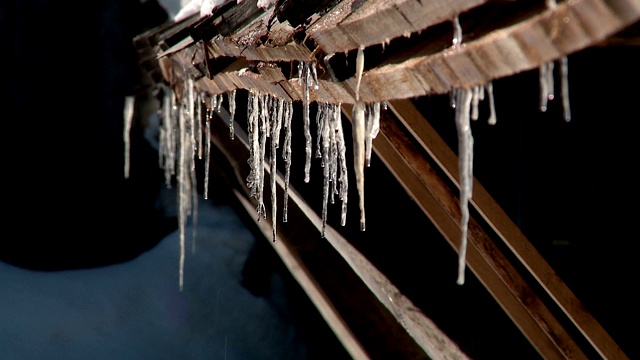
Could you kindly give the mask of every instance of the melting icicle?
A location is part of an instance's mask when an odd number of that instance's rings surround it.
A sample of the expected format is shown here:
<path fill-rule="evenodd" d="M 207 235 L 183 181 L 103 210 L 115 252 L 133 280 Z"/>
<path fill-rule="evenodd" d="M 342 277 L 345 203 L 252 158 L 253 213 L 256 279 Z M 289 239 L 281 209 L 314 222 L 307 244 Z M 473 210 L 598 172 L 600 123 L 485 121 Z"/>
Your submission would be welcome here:
<path fill-rule="evenodd" d="M 547 104 L 549 100 L 553 100 L 555 95 L 554 94 L 554 85 L 553 72 L 554 66 L 553 62 L 549 62 L 541 65 L 539 69 L 540 95 L 540 111 L 545 112 L 548 108 Z"/>
<path fill-rule="evenodd" d="M 272 212 L 271 216 L 272 220 L 272 241 L 276 242 L 277 205 L 276 192 L 277 188 L 276 184 L 277 174 L 276 151 L 279 146 L 279 140 L 283 117 L 284 115 L 284 99 L 277 99 L 277 107 L 275 116 L 271 116 L 271 142 L 270 171 L 271 198 Z"/>
<path fill-rule="evenodd" d="M 196 97 L 196 111 L 194 115 L 195 120 L 194 122 L 195 124 L 194 129 L 195 145 L 197 152 L 198 159 L 202 159 L 203 155 L 202 138 L 202 126 L 201 128 L 202 120 L 202 110 L 205 103 L 204 93 L 198 93 Z"/>
<path fill-rule="evenodd" d="M 459 17 L 455 16 L 452 21 L 454 34 L 452 41 L 453 46 L 456 51 L 460 51 L 460 46 L 462 42 L 462 29 L 459 21 Z"/>
<path fill-rule="evenodd" d="M 229 127 L 229 131 L 230 139 L 233 140 L 235 136 L 234 124 L 234 120 L 236 107 L 235 99 L 236 95 L 236 91 L 234 88 L 228 95 L 229 110 L 230 114 Z"/>
<path fill-rule="evenodd" d="M 268 128 L 268 121 L 269 116 L 268 103 L 270 99 L 270 95 L 259 94 L 260 102 L 261 106 L 259 120 L 259 124 L 258 128 L 260 133 L 259 152 L 256 167 L 258 174 L 258 192 L 257 197 L 258 203 L 257 208 L 258 222 L 262 218 L 266 218 L 266 209 L 264 203 L 264 169 L 266 149 L 266 139 L 269 133 Z"/>
<path fill-rule="evenodd" d="M 325 56 L 323 59 L 324 66 L 327 71 L 328 72 L 331 79 L 337 82 L 338 80 L 333 69 L 330 64 L 330 59 L 336 54 L 334 53 L 335 54 L 330 54 Z"/>
<path fill-rule="evenodd" d="M 334 112 L 336 107 L 327 103 L 325 105 L 326 118 L 329 128 L 329 134 L 330 138 L 329 141 L 330 145 L 329 152 L 329 164 L 328 162 L 331 188 L 330 195 L 330 200 L 331 204 L 335 204 L 335 195 L 339 194 L 337 185 L 338 179 L 337 175 L 338 167 L 338 147 L 336 133 L 335 115 Z"/>
<path fill-rule="evenodd" d="M 377 135 L 379 131 L 380 111 L 380 105 L 379 101 L 369 105 L 366 118 L 366 127 L 365 150 L 365 163 L 367 167 L 369 167 L 371 158 L 372 146 L 372 141 Z"/>
<path fill-rule="evenodd" d="M 566 122 L 569 122 L 571 119 L 571 114 L 569 100 L 568 67 L 568 59 L 566 56 L 561 58 L 561 93 L 563 105 L 563 115 Z"/>
<path fill-rule="evenodd" d="M 305 153 L 304 182 L 307 183 L 310 181 L 310 173 L 312 149 L 312 142 L 310 130 L 309 105 L 310 101 L 310 82 L 312 82 L 311 76 L 311 72 L 307 64 L 301 62 L 302 66 L 302 71 L 300 74 L 300 81 L 302 81 L 303 91 L 303 117 L 305 140 Z"/>
<path fill-rule="evenodd" d="M 472 166 L 473 164 L 473 139 L 470 124 L 470 109 L 472 94 L 472 89 L 459 89 L 454 90 L 456 97 L 456 103 L 455 120 L 458 136 L 459 177 L 460 189 L 460 198 L 459 196 L 461 215 L 460 225 L 461 231 L 461 240 L 459 252 L 459 260 L 457 284 L 462 285 L 465 281 L 466 254 L 469 214 L 468 203 L 472 196 L 473 176 Z"/>
<path fill-rule="evenodd" d="M 175 148 L 173 126 L 173 117 L 172 110 L 174 105 L 173 102 L 175 98 L 172 91 L 167 87 L 166 87 L 163 94 L 162 107 L 161 126 L 159 130 L 159 166 L 164 169 L 165 183 L 167 187 L 171 187 L 171 180 L 174 173 L 174 157 Z"/>
<path fill-rule="evenodd" d="M 317 66 L 315 61 L 313 61 L 310 66 L 312 83 L 315 90 L 317 90 L 319 89 L 319 85 L 317 73 Z"/>
<path fill-rule="evenodd" d="M 357 79 L 355 95 L 356 101 L 359 101 L 360 97 L 359 94 L 360 90 L 361 82 L 364 66 L 364 46 L 360 46 L 358 49 L 356 60 L 356 77 Z"/>
<path fill-rule="evenodd" d="M 341 213 L 341 226 L 345 226 L 346 222 L 348 195 L 348 179 L 346 155 L 346 145 L 343 132 L 341 113 L 342 115 L 341 104 L 336 104 L 334 107 L 334 112 L 333 123 L 335 127 L 336 135 L 336 141 L 338 161 L 340 170 L 340 175 L 339 179 L 340 185 L 339 192 L 339 196 L 342 202 Z"/>
<path fill-rule="evenodd" d="M 481 93 L 484 88 L 481 86 L 476 86 L 474 87 L 473 88 L 472 94 L 471 113 L 471 120 L 477 120 L 479 115 L 479 103 L 481 99 L 485 96 Z"/>
<path fill-rule="evenodd" d="M 250 91 L 249 96 L 247 110 L 247 128 L 249 143 L 249 150 L 250 150 L 248 162 L 250 166 L 250 172 L 247 178 L 247 185 L 250 190 L 250 196 L 258 199 L 259 165 L 260 167 L 259 158 L 259 132 L 258 128 L 260 104 L 260 95 Z"/>
<path fill-rule="evenodd" d="M 223 94 L 221 93 L 217 95 L 218 98 L 217 102 L 216 111 L 219 115 L 221 112 L 223 100 Z"/>
<path fill-rule="evenodd" d="M 282 125 L 286 128 L 284 143 L 284 148 L 282 152 L 282 156 L 285 164 L 285 178 L 283 206 L 283 222 L 287 222 L 288 218 L 288 193 L 290 176 L 291 158 L 291 134 L 292 136 L 291 126 L 293 111 L 293 106 L 292 102 L 287 101 L 285 105 L 284 112 L 283 120 L 284 124 Z"/>
<path fill-rule="evenodd" d="M 325 117 L 321 122 L 322 130 L 321 134 L 322 138 L 322 149 L 321 151 L 322 155 L 323 179 L 323 196 L 322 219 L 322 225 L 321 236 L 325 238 L 325 233 L 327 218 L 327 211 L 330 187 L 330 177 L 331 171 L 329 163 L 330 153 L 330 126 L 328 116 L 328 111 L 319 111 Z M 321 106 L 326 109 L 328 108 L 328 104 L 326 103 Z"/>
<path fill-rule="evenodd" d="M 364 176 L 365 154 L 365 103 L 359 100 L 359 91 L 364 65 L 364 46 L 359 47 L 356 59 L 356 75 L 357 79 L 356 92 L 356 102 L 353 109 L 352 120 L 353 118 L 353 129 L 352 133 L 354 158 L 354 168 L 359 196 L 360 218 L 360 230 L 365 232 L 364 189 Z"/>
<path fill-rule="evenodd" d="M 359 196 L 360 218 L 360 230 L 365 232 L 364 189 L 364 176 L 365 154 L 365 103 L 360 101 L 356 101 L 353 111 L 352 117 L 353 121 L 353 141 L 354 163 L 354 170 L 357 183 L 357 188 Z"/>
<path fill-rule="evenodd" d="M 185 255 L 185 232 L 187 216 L 190 206 L 190 201 L 191 197 L 189 186 L 189 157 L 187 154 L 190 145 L 187 124 L 187 120 L 185 116 L 185 109 L 180 111 L 179 120 L 179 137 L 180 141 L 179 146 L 178 179 L 178 204 L 179 212 L 178 216 L 180 256 L 179 263 L 179 287 L 181 292 L 183 288 L 184 271 Z"/>
<path fill-rule="evenodd" d="M 317 109 L 316 116 L 316 127 L 317 131 L 316 144 L 316 150 L 315 157 L 322 159 L 322 142 L 323 122 L 326 120 L 323 116 L 323 112 L 325 111 L 325 107 L 319 105 Z M 324 166 L 323 159 L 320 165 Z"/>
<path fill-rule="evenodd" d="M 212 114 L 208 111 L 205 121 L 205 128 L 206 132 L 205 137 L 206 138 L 205 143 L 206 150 L 205 155 L 205 162 L 204 193 L 203 197 L 206 201 L 208 199 L 209 185 L 210 160 L 211 146 L 211 124 Z"/>
<path fill-rule="evenodd" d="M 489 106 L 490 112 L 488 122 L 488 124 L 492 125 L 496 125 L 497 119 L 495 112 L 495 105 L 493 93 L 493 89 L 492 82 L 489 82 L 486 87 L 486 90 L 488 94 L 489 100 Z"/>
<path fill-rule="evenodd" d="M 133 119 L 135 96 L 126 96 L 125 101 L 123 113 L 124 121 L 124 130 L 123 135 L 125 147 L 124 172 L 124 177 L 129 179 L 130 163 L 130 131 Z"/>
<path fill-rule="evenodd" d="M 178 124 L 178 109 L 176 95 L 171 89 L 167 88 L 165 95 L 165 113 L 163 121 L 163 129 L 164 136 L 162 137 L 164 140 L 163 153 L 165 157 L 163 163 L 165 170 L 165 184 L 169 189 L 172 184 L 172 179 L 175 174 L 176 176 L 176 154 L 179 134 L 177 134 Z"/>

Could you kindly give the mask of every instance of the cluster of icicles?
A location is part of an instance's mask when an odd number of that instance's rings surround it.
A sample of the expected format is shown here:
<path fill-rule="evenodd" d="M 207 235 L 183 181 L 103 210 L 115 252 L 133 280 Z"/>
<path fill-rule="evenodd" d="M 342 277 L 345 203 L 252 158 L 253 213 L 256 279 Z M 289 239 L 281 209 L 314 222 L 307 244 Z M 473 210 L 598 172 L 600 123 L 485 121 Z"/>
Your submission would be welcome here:
<path fill-rule="evenodd" d="M 209 95 L 195 90 L 193 79 L 187 78 L 185 82 L 180 104 L 175 93 L 169 87 L 164 87 L 159 145 L 159 164 L 165 173 L 166 184 L 169 188 L 175 176 L 178 186 L 178 214 L 180 254 L 179 287 L 183 287 L 185 253 L 185 228 L 188 216 L 193 218 L 193 251 L 195 251 L 195 234 L 197 215 L 197 192 L 195 159 L 205 159 L 204 199 L 208 198 L 209 169 L 211 144 L 211 122 L 215 113 L 221 113 L 224 94 Z M 264 196 L 265 166 L 270 173 L 272 237 L 276 242 L 277 205 L 276 192 L 277 168 L 276 164 L 281 132 L 285 132 L 281 155 L 285 165 L 282 221 L 286 223 L 291 160 L 291 143 L 293 108 L 293 102 L 268 94 L 250 91 L 247 106 L 247 128 L 250 172 L 246 180 L 251 196 L 257 201 L 257 221 L 267 218 Z M 478 120 L 478 106 L 487 93 L 489 100 L 489 124 L 496 124 L 492 82 L 482 86 L 451 90 L 451 107 L 455 108 L 455 122 L 458 135 L 459 179 L 460 189 L 459 202 L 461 213 L 460 223 L 461 233 L 457 283 L 461 285 L 465 283 L 466 252 L 469 216 L 468 204 L 472 197 L 473 173 L 473 139 L 470 120 Z M 316 115 L 316 148 L 315 157 L 320 159 L 323 178 L 322 238 L 325 234 L 328 203 L 334 204 L 336 194 L 342 202 L 340 224 L 346 225 L 348 186 L 346 147 L 342 126 L 342 104 L 318 103 Z M 364 168 L 370 165 L 372 141 L 379 132 L 381 104 L 386 110 L 386 102 L 367 103 L 360 100 L 359 91 L 364 65 L 364 56 L 362 46 L 356 56 L 356 99 L 352 114 L 353 164 L 359 198 L 360 230 L 365 231 L 364 190 Z M 310 128 L 310 88 L 319 89 L 315 62 L 299 62 L 298 67 L 299 84 L 303 90 L 303 121 L 305 140 L 304 182 L 309 183 L 313 143 Z M 554 99 L 553 62 L 540 66 L 540 111 L 547 111 L 547 100 Z M 133 101 L 128 97 L 125 106 L 125 178 L 129 173 L 129 131 L 133 114 Z M 561 62 L 562 94 L 565 120 L 570 121 L 567 72 L 567 57 L 562 57 Z M 227 93 L 229 116 L 229 136 L 233 140 L 235 136 L 234 123 L 236 89 Z M 459 22 L 456 17 L 453 22 L 454 27 L 453 50 L 459 51 L 462 38 Z M 267 141 L 269 137 L 269 154 L 267 159 Z"/>
<path fill-rule="evenodd" d="M 195 236 L 198 194 L 196 180 L 196 159 L 204 160 L 204 199 L 208 198 L 208 185 L 211 144 L 211 123 L 215 113 L 221 114 L 224 94 L 208 95 L 195 89 L 193 78 L 185 79 L 182 96 L 178 97 L 171 88 L 165 86 L 161 112 L 161 125 L 159 133 L 159 166 L 164 170 L 166 187 L 171 187 L 174 177 L 177 183 L 177 193 L 180 255 L 179 286 L 183 287 L 185 253 L 185 231 L 188 217 L 193 219 L 193 251 L 195 251 Z M 293 102 L 265 93 L 249 91 L 247 107 L 247 130 L 250 172 L 246 179 L 246 183 L 252 197 L 256 200 L 257 221 L 268 218 L 264 200 L 265 167 L 270 173 L 271 213 L 273 241 L 276 242 L 277 216 L 276 182 L 277 178 L 277 152 L 280 147 L 281 132 L 285 132 L 281 155 L 285 165 L 282 221 L 287 222 L 287 210 L 291 160 Z M 320 158 L 323 180 L 322 236 L 324 237 L 327 219 L 328 203 L 334 204 L 336 197 L 342 202 L 340 222 L 343 227 L 346 223 L 348 192 L 348 181 L 346 147 L 342 125 L 342 104 L 318 103 L 315 120 L 317 130 L 315 158 Z M 309 93 L 311 87 L 318 88 L 314 63 L 301 62 L 299 66 L 300 83 L 304 89 L 303 110 L 303 122 L 305 138 L 305 153 L 304 182 L 309 182 L 313 148 L 310 122 Z M 381 103 L 365 104 L 361 116 L 367 130 L 354 135 L 355 153 L 364 155 L 362 166 L 370 164 L 372 140 L 378 134 Z M 226 93 L 229 112 L 229 137 L 235 139 L 234 119 L 236 90 Z M 364 170 L 355 170 L 359 194 L 363 200 Z M 127 142 L 131 116 L 125 111 L 125 139 Z M 361 228 L 364 231 L 364 201 L 360 200 Z"/>

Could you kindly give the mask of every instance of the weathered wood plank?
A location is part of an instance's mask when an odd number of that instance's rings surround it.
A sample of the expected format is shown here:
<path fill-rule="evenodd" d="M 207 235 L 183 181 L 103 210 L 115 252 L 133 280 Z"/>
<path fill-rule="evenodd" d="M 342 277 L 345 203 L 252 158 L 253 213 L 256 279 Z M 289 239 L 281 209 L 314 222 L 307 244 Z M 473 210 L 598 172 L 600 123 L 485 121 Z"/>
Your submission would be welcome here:
<path fill-rule="evenodd" d="M 588 312 L 577 298 L 528 240 L 522 232 L 495 201 L 478 180 L 474 178 L 473 191 L 471 204 L 505 243 L 521 262 L 588 340 L 604 358 L 613 359 L 622 359 L 626 357 L 623 352 L 593 316 Z M 448 177 L 459 187 L 458 160 L 454 153 L 409 100 L 398 100 L 389 102 L 390 108 L 413 136 L 438 164 Z"/>
<path fill-rule="evenodd" d="M 485 84 L 493 80 L 536 68 L 543 64 L 580 50 L 598 42 L 630 25 L 640 18 L 640 0 L 577 0 L 562 3 L 554 10 L 549 10 L 511 27 L 495 31 L 476 40 L 463 44 L 458 50 L 452 48 L 433 54 L 413 57 L 401 63 L 389 63 L 370 70 L 363 76 L 361 86 L 361 99 L 368 102 L 399 99 L 404 99 L 438 93 L 445 93 L 455 88 L 466 88 Z M 441 86 L 433 87 L 406 86 L 396 82 L 398 78 L 410 78 L 406 75 L 400 76 L 395 72 L 405 73 L 410 72 L 413 76 L 420 77 L 425 76 L 423 82 L 428 83 L 432 73 L 436 73 Z M 530 39 L 549 38 L 536 49 Z M 352 85 L 352 80 L 347 86 Z"/>
<path fill-rule="evenodd" d="M 460 13 L 487 2 L 487 0 L 449 0 L 427 1 L 403 0 L 372 0 L 363 2 L 358 8 L 352 1 L 344 2 L 322 17 L 322 19 L 311 26 L 307 33 L 327 54 L 350 51 L 362 46 L 367 47 L 372 45 L 385 43 L 394 38 L 420 31 L 439 23 L 451 20 Z"/>

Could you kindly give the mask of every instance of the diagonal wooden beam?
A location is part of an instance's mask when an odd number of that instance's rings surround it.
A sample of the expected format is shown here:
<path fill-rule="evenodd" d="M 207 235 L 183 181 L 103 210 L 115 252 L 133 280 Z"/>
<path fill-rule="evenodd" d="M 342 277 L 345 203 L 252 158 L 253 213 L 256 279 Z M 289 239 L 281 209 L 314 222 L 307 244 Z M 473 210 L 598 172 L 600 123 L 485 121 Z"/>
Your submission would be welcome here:
<path fill-rule="evenodd" d="M 529 341 L 545 359 L 586 359 L 586 356 L 573 339 L 497 247 L 477 222 L 472 218 L 469 223 L 469 246 L 467 250 L 467 264 L 479 280 Z M 457 197 L 421 154 L 417 147 L 392 118 L 386 117 L 380 121 L 380 131 L 373 144 L 376 153 L 445 238 L 455 251 L 459 250 L 460 234 L 459 220 L 461 215 Z M 348 114 L 351 107 L 343 104 L 344 111 Z"/>
<path fill-rule="evenodd" d="M 244 160 L 249 156 L 249 140 L 242 128 L 236 128 L 235 139 L 231 140 L 228 135 L 228 115 L 224 111 L 220 116 L 224 121 L 211 121 L 211 141 L 232 170 L 225 168 L 217 155 L 212 158 L 211 165 L 232 185 L 234 194 L 266 239 L 270 243 L 326 321 L 346 350 L 354 359 L 387 358 L 391 355 L 414 359 L 444 359 L 467 360 L 468 356 L 427 317 L 379 270 L 357 249 L 333 228 L 327 226 L 324 239 L 319 236 L 322 225 L 321 219 L 291 185 L 289 189 L 289 221 L 278 226 L 277 241 L 272 241 L 272 218 L 261 221 L 255 217 L 256 203 L 252 202 L 250 192 L 245 183 L 249 170 Z M 282 196 L 284 189 L 284 176 L 278 172 L 276 180 L 278 196 Z M 270 167 L 265 163 L 265 172 L 271 177 Z M 363 328 L 377 334 L 363 334 Z"/>
<path fill-rule="evenodd" d="M 495 201 L 488 192 L 478 181 L 474 179 L 471 204 L 515 255 L 598 352 L 603 358 L 616 359 L 627 358 L 620 348 L 592 315 L 588 312 L 577 298 L 528 240 L 517 225 L 513 223 L 506 213 Z M 458 159 L 450 148 L 409 100 L 394 100 L 389 103 L 389 107 L 417 141 L 423 149 L 427 151 L 454 184 L 459 188 Z"/>

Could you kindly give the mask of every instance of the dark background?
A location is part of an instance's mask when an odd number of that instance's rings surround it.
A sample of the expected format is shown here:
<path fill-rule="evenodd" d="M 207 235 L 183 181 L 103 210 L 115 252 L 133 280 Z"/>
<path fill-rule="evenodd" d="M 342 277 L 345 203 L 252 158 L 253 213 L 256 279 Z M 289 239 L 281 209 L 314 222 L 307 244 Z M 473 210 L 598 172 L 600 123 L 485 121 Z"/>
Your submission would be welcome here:
<path fill-rule="evenodd" d="M 119 0 L 77 1 L 36 1 L 28 2 L 8 0 L 0 4 L 0 39 L 2 43 L 1 59 L 5 75 L 0 98 L 3 121 L 4 184 L 8 192 L 4 195 L 2 225 L 13 230 L 0 241 L 0 259 L 22 266 L 41 269 L 55 269 L 97 266 L 131 259 L 152 246 L 176 226 L 175 219 L 166 219 L 155 202 L 163 176 L 157 165 L 157 153 L 143 138 L 143 118 L 135 118 L 131 136 L 131 172 L 128 180 L 124 176 L 123 108 L 125 96 L 144 94 L 147 89 L 141 88 L 142 78 L 132 41 L 134 36 L 167 20 L 167 16 L 157 3 Z"/>

